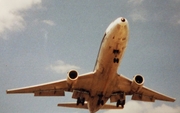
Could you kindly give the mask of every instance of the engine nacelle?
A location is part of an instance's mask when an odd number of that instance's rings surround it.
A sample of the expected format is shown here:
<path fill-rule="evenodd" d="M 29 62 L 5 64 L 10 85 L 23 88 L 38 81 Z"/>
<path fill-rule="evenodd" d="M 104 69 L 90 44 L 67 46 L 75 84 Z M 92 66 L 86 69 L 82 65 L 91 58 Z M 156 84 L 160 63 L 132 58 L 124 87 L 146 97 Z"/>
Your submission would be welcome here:
<path fill-rule="evenodd" d="M 132 82 L 131 87 L 132 91 L 135 92 L 139 92 L 144 84 L 144 80 L 143 76 L 138 74 L 139 75 L 135 75 Z"/>
<path fill-rule="evenodd" d="M 76 70 L 72 70 L 68 72 L 67 77 L 67 81 L 68 85 L 72 86 L 76 81 L 78 78 L 78 72 Z"/>

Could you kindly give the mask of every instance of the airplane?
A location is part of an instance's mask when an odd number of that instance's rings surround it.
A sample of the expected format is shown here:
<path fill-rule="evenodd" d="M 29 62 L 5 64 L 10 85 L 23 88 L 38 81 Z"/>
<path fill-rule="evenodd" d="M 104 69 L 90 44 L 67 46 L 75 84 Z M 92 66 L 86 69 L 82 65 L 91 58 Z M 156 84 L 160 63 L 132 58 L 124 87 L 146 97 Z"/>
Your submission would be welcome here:
<path fill-rule="evenodd" d="M 125 51 L 129 37 L 129 27 L 128 20 L 123 17 L 119 17 L 110 24 L 107 28 L 103 37 L 95 65 L 94 70 L 91 72 L 80 75 L 78 73 L 76 70 L 70 70 L 67 74 L 67 78 L 62 80 L 55 81 L 47 83 L 31 86 L 7 90 L 7 94 L 26 93 L 34 93 L 34 96 L 65 96 L 65 92 L 72 92 L 72 98 L 77 100 L 77 102 L 71 103 L 61 103 L 57 105 L 63 107 L 77 108 L 88 109 L 90 113 L 94 113 L 101 109 L 123 109 L 126 101 L 126 96 L 132 95 L 132 100 L 151 102 L 155 102 L 155 100 L 174 102 L 175 98 L 170 97 L 155 91 L 151 89 L 144 86 L 144 81 L 145 81 L 143 76 L 139 74 L 135 75 L 132 80 L 122 75 L 117 73 L 117 71 Z M 110 104 L 105 104 L 110 98 Z M 116 104 L 111 104 L 114 102 Z"/>

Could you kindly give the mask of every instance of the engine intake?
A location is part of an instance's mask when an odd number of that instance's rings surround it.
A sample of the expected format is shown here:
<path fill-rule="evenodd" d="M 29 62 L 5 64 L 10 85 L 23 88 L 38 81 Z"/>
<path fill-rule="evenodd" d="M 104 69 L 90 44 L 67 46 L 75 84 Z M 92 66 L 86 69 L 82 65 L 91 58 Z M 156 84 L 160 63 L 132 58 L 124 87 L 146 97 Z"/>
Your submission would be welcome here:
<path fill-rule="evenodd" d="M 72 86 L 78 78 L 78 72 L 76 70 L 72 70 L 68 72 L 67 77 L 67 81 L 68 85 Z"/>
<path fill-rule="evenodd" d="M 142 75 L 135 75 L 132 82 L 131 87 L 132 91 L 135 92 L 139 92 L 144 84 L 144 79 Z"/>
<path fill-rule="evenodd" d="M 72 79 L 76 79 L 78 75 L 78 74 L 75 70 L 71 70 L 69 73 L 69 78 Z"/>

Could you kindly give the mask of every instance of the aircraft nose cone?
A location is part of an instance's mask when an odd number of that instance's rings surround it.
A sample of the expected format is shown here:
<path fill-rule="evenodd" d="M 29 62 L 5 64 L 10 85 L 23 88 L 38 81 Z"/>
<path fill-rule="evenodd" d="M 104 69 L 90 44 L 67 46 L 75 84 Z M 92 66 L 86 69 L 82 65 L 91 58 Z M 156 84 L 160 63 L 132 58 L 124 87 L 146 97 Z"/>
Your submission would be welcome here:
<path fill-rule="evenodd" d="M 125 22 L 125 18 L 121 18 L 121 21 L 124 22 Z"/>

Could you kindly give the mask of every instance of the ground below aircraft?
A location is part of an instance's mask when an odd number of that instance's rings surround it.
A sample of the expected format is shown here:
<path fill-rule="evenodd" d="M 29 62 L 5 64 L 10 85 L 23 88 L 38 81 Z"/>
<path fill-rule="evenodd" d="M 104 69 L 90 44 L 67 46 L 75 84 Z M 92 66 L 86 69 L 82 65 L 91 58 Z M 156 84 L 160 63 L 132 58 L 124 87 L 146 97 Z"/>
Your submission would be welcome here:
<path fill-rule="evenodd" d="M 125 104 L 126 95 L 132 95 L 132 100 L 155 102 L 155 100 L 158 100 L 174 102 L 175 99 L 155 91 L 144 86 L 144 77 L 139 74 L 134 76 L 132 80 L 129 79 L 122 75 L 117 73 L 117 71 L 121 61 L 127 45 L 129 34 L 129 27 L 127 19 L 122 17 L 119 17 L 109 25 L 105 32 L 104 37 L 103 37 L 99 51 L 95 65 L 94 70 L 91 72 L 80 75 L 78 73 L 76 70 L 70 70 L 67 75 L 67 79 L 55 81 L 47 83 L 31 86 L 20 88 L 7 90 L 7 94 L 22 93 L 34 93 L 34 96 L 65 96 L 65 91 L 72 92 L 72 98 L 77 99 L 77 103 L 62 103 L 58 104 L 58 106 L 89 109 L 90 113 L 96 112 L 100 109 L 123 109 Z M 115 102 L 115 105 L 111 104 L 106 104 L 109 98 L 111 103 Z"/>

